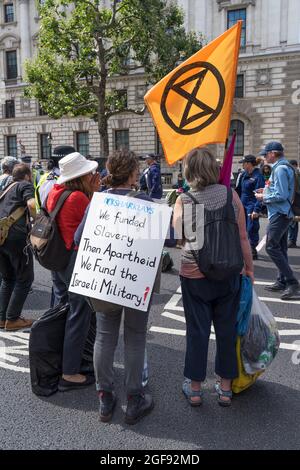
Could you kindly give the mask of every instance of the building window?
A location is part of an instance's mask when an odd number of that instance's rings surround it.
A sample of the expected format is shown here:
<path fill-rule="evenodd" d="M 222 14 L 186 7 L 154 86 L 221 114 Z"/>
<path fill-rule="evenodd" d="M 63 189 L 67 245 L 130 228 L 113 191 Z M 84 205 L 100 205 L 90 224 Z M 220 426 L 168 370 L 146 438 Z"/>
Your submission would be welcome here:
<path fill-rule="evenodd" d="M 115 130 L 115 135 L 114 133 L 115 139 L 115 149 L 118 150 L 124 149 L 128 150 L 129 148 L 129 130 L 127 129 L 125 130 Z"/>
<path fill-rule="evenodd" d="M 17 70 L 17 55 L 16 51 L 9 51 L 7 52 L 6 53 L 6 65 L 7 75 L 7 79 L 13 79 L 17 78 L 18 73 Z"/>
<path fill-rule="evenodd" d="M 78 152 L 85 156 L 88 156 L 89 154 L 89 132 L 78 132 L 76 135 L 76 147 Z"/>
<path fill-rule="evenodd" d="M 237 76 L 235 92 L 235 98 L 243 98 L 244 96 L 244 75 L 242 74 L 238 74 Z"/>
<path fill-rule="evenodd" d="M 162 156 L 164 155 L 163 147 L 162 146 L 159 136 L 158 132 L 156 130 L 156 154 Z"/>
<path fill-rule="evenodd" d="M 161 176 L 162 184 L 167 185 L 172 185 L 172 181 L 173 177 L 172 173 L 162 173 Z"/>
<path fill-rule="evenodd" d="M 14 5 L 11 3 L 4 5 L 4 22 L 7 23 L 14 22 Z"/>
<path fill-rule="evenodd" d="M 47 116 L 47 112 L 45 112 L 40 104 L 38 102 L 38 112 L 39 116 Z"/>
<path fill-rule="evenodd" d="M 120 102 L 121 102 L 122 108 L 127 108 L 128 106 L 127 90 L 126 89 L 122 89 L 120 90 L 116 90 L 117 97 Z"/>
<path fill-rule="evenodd" d="M 48 133 L 44 134 L 40 134 L 40 155 L 41 159 L 47 159 L 51 158 L 51 146 L 50 142 L 49 135 Z"/>
<path fill-rule="evenodd" d="M 244 48 L 246 47 L 246 9 L 236 9 L 234 10 L 229 10 L 227 13 L 227 24 L 228 28 L 232 27 L 233 25 L 237 23 L 238 20 L 243 20 L 241 35 L 241 47 Z"/>
<path fill-rule="evenodd" d="M 5 103 L 5 117 L 6 119 L 15 118 L 15 101 L 13 100 L 6 100 Z"/>
<path fill-rule="evenodd" d="M 11 136 L 6 136 L 6 145 L 7 155 L 12 156 L 17 158 L 17 136 L 15 135 L 9 135 Z"/>
<path fill-rule="evenodd" d="M 236 132 L 236 138 L 234 155 L 241 156 L 245 155 L 244 154 L 244 124 L 242 121 L 238 120 L 232 120 L 231 123 L 230 131 L 229 135 L 230 137 L 230 141 L 234 131 Z"/>

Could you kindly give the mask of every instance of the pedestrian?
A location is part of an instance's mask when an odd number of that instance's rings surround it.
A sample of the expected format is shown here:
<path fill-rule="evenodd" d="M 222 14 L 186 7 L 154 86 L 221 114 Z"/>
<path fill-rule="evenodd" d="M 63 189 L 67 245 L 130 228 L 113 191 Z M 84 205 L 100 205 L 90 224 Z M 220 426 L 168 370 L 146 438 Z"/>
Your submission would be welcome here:
<path fill-rule="evenodd" d="M 56 183 L 60 175 L 59 163 L 60 159 L 69 154 L 75 152 L 74 148 L 70 146 L 59 146 L 54 149 L 53 154 L 48 162 L 47 170 L 49 170 L 41 176 L 35 188 L 35 192 L 36 206 L 38 211 L 44 205 L 48 195 L 51 190 Z"/>
<path fill-rule="evenodd" d="M 94 353 L 94 363 L 96 382 L 99 398 L 100 421 L 107 422 L 111 420 L 116 402 L 116 396 L 114 388 L 114 379 L 113 368 L 114 356 L 118 340 L 121 319 L 124 313 L 124 361 L 125 387 L 127 398 L 127 404 L 125 418 L 126 424 L 134 424 L 151 411 L 153 407 L 152 395 L 144 393 L 143 380 L 147 325 L 150 305 L 147 312 L 137 310 L 119 305 L 114 312 L 97 312 L 97 328 Z M 108 158 L 107 167 L 109 172 L 107 184 L 110 188 L 107 192 L 125 197 L 136 187 L 139 169 L 139 161 L 133 152 L 117 151 Z M 75 243 L 79 244 L 88 212 L 75 235 Z M 144 193 L 139 193 L 136 197 L 151 202 L 151 198 Z"/>
<path fill-rule="evenodd" d="M 30 327 L 34 320 L 32 319 L 26 319 L 21 316 L 23 307 L 34 279 L 33 264 L 33 259 L 30 250 L 26 250 L 28 232 L 29 230 L 29 213 L 33 218 L 35 215 L 35 210 L 34 189 L 31 180 L 31 173 L 30 168 L 25 163 L 15 165 L 12 174 L 13 182 L 5 189 L 6 193 L 0 201 L 0 218 L 8 217 L 15 212 L 18 208 L 22 208 L 14 223 L 10 228 L 6 239 L 0 247 L 0 272 L 2 276 L 2 281 L 0 289 L 0 328 L 10 331 L 15 331 L 21 329 Z"/>
<path fill-rule="evenodd" d="M 150 198 L 157 199 L 161 199 L 163 194 L 162 189 L 161 173 L 160 166 L 158 162 L 158 157 L 153 154 L 148 154 L 145 159 L 148 166 L 144 171 L 141 178 L 140 182 L 140 186 L 141 190 L 145 190 L 147 187 L 147 192 Z"/>
<path fill-rule="evenodd" d="M 297 248 L 298 228 L 298 220 L 293 219 L 289 226 L 288 235 L 288 248 Z M 300 188 L 300 174 L 297 160 L 289 160 L 290 165 L 292 165 L 295 171 L 296 179 L 298 188 Z"/>
<path fill-rule="evenodd" d="M 272 167 L 270 165 L 266 164 L 265 163 L 262 167 L 261 172 L 265 181 L 265 185 L 269 180 L 271 175 Z"/>
<path fill-rule="evenodd" d="M 259 242 L 259 230 L 260 226 L 259 221 L 259 215 L 262 209 L 262 204 L 255 198 L 255 191 L 260 188 L 264 188 L 265 184 L 264 178 L 257 166 L 257 158 L 253 155 L 246 155 L 238 162 L 243 164 L 244 172 L 239 181 L 237 191 L 240 195 L 241 200 L 245 210 L 247 231 L 251 247 L 253 259 L 258 259 L 258 256 L 256 248 Z"/>
<path fill-rule="evenodd" d="M 16 165 L 20 163 L 20 162 L 17 158 L 10 156 L 4 157 L 1 163 L 1 169 L 2 173 L 0 176 L 0 191 L 2 191 L 11 184 L 13 180 L 12 173 L 15 166 Z"/>
<path fill-rule="evenodd" d="M 281 300 L 291 300 L 300 299 L 299 284 L 289 264 L 287 250 L 288 229 L 293 217 L 291 202 L 293 198 L 295 185 L 294 172 L 289 163 L 284 156 L 284 148 L 280 142 L 272 141 L 267 144 L 265 148 L 266 154 L 266 160 L 268 164 L 272 164 L 272 171 L 268 186 L 263 189 L 257 191 L 256 196 L 257 199 L 267 205 L 269 223 L 267 231 L 266 251 L 278 269 L 278 276 L 276 282 L 270 286 L 266 286 L 265 289 L 272 292 L 282 292 Z"/>
<path fill-rule="evenodd" d="M 190 240 L 183 237 L 180 276 L 184 310 L 186 322 L 186 348 L 184 376 L 182 391 L 192 407 L 202 405 L 202 384 L 206 377 L 208 347 L 212 320 L 215 328 L 217 347 L 215 370 L 221 381 L 216 384 L 219 405 L 230 406 L 232 397 L 231 384 L 232 380 L 238 376 L 236 349 L 236 331 L 237 313 L 239 305 L 240 279 L 240 273 L 231 274 L 224 280 L 216 280 L 206 277 L 200 270 L 205 268 L 198 265 L 195 253 L 191 249 L 189 244 Z M 190 193 L 182 194 L 176 201 L 174 216 L 174 227 L 178 234 L 183 224 L 183 234 L 190 233 L 190 226 L 195 224 L 186 214 L 194 213 L 190 209 L 193 203 L 192 199 L 204 206 L 204 211 L 208 211 L 213 220 L 227 220 L 229 212 L 235 225 L 236 242 L 240 244 L 241 264 L 244 258 L 244 272 L 254 283 L 253 264 L 246 228 L 244 208 L 236 192 L 223 185 L 218 184 L 220 169 L 215 157 L 207 148 L 197 148 L 188 153 L 184 161 L 184 174 L 191 189 Z M 204 239 L 204 244 L 208 244 L 213 241 Z M 220 248 L 222 244 L 222 236 L 218 240 Z M 203 226 L 200 220 L 195 226 Z M 231 253 L 237 248 L 235 243 Z M 213 261 L 208 259 L 208 264 Z M 207 250 L 206 253 L 214 251 Z"/>
<path fill-rule="evenodd" d="M 96 171 L 97 162 L 89 161 L 78 152 L 74 152 L 61 159 L 59 163 L 60 176 L 48 195 L 46 206 L 49 212 L 53 211 L 62 194 L 67 190 L 73 191 L 64 203 L 56 218 L 57 225 L 66 247 L 70 252 L 70 261 L 65 269 L 59 272 L 51 271 L 53 285 L 54 305 L 69 303 L 69 309 L 66 320 L 63 350 L 62 375 L 58 385 L 59 391 L 65 391 L 82 388 L 94 383 L 94 377 L 82 374 L 81 369 L 82 356 L 90 325 L 92 312 L 84 297 L 68 291 L 77 253 L 73 241 L 75 232 L 80 224 L 93 193 L 99 189 L 100 181 L 99 175 Z"/>

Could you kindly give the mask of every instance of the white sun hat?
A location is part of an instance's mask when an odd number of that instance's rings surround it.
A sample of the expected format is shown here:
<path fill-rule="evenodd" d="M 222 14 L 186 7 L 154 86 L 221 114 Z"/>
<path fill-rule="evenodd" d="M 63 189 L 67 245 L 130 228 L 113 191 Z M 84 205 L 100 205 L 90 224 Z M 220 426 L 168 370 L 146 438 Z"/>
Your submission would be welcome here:
<path fill-rule="evenodd" d="M 64 184 L 64 183 L 80 177 L 90 173 L 96 170 L 98 166 L 98 162 L 88 160 L 82 155 L 78 152 L 74 152 L 64 157 L 59 161 L 60 176 L 57 181 L 58 184 Z"/>

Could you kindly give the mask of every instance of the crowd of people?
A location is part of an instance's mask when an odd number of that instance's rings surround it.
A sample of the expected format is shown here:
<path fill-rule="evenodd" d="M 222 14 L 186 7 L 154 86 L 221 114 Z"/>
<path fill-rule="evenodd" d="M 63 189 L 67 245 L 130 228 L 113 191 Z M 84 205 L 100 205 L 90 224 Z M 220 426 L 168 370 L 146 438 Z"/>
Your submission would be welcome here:
<path fill-rule="evenodd" d="M 293 216 L 292 203 L 299 174 L 296 161 L 287 162 L 281 142 L 269 142 L 261 153 L 262 161 L 251 155 L 245 155 L 241 161 L 243 170 L 238 177 L 236 191 L 219 183 L 220 165 L 215 156 L 206 148 L 194 149 L 186 155 L 183 161 L 183 172 L 178 178 L 177 194 L 172 221 L 175 233 L 180 233 L 182 251 L 180 277 L 187 332 L 183 393 L 191 406 L 201 406 L 203 398 L 202 384 L 206 376 L 208 345 L 212 321 L 216 332 L 217 350 L 215 372 L 220 377 L 215 386 L 220 406 L 231 406 L 231 382 L 237 376 L 236 339 L 236 321 L 239 304 L 242 272 L 254 282 L 253 260 L 257 259 L 257 247 L 259 240 L 259 217 L 267 211 L 269 222 L 267 232 L 266 251 L 278 270 L 278 276 L 274 284 L 265 288 L 273 292 L 281 292 L 283 300 L 300 299 L 299 284 L 288 262 L 288 236 L 292 246 L 296 245 L 298 225 Z M 122 316 L 124 316 L 124 358 L 127 405 L 124 422 L 133 424 L 150 412 L 154 406 L 151 394 L 144 391 L 143 374 L 145 362 L 147 325 L 151 302 L 146 313 L 119 305 L 107 312 L 104 307 L 97 311 L 97 330 L 94 351 L 94 374 L 81 372 L 81 359 L 93 312 L 91 306 L 85 297 L 68 291 L 77 252 L 92 196 L 95 192 L 104 191 L 124 197 L 132 194 L 139 187 L 136 197 L 150 202 L 162 198 L 160 166 L 156 156 L 152 154 L 146 156 L 146 167 L 139 179 L 139 160 L 133 152 L 116 150 L 108 159 L 105 171 L 99 174 L 97 162 L 87 159 L 70 146 L 49 163 L 48 171 L 34 179 L 30 166 L 11 157 L 3 158 L 0 180 L 0 222 L 5 228 L 8 218 L 10 226 L 0 244 L 0 271 L 2 279 L 0 290 L 0 328 L 10 332 L 31 326 L 34 320 L 22 318 L 22 310 L 34 279 L 33 256 L 27 241 L 32 222 L 40 208 L 45 207 L 50 214 L 64 197 L 64 202 L 55 220 L 69 256 L 69 262 L 64 270 L 51 272 L 52 286 L 51 306 L 68 303 L 69 307 L 65 328 L 63 351 L 62 374 L 58 387 L 61 392 L 83 388 L 95 382 L 99 397 L 100 420 L 104 422 L 111 420 L 116 403 L 116 392 L 114 388 L 113 364 Z M 194 220 L 185 216 L 194 204 L 204 205 L 205 219 L 223 221 L 223 230 L 231 230 L 231 258 L 236 260 L 236 265 L 222 267 L 225 277 L 207 267 L 221 248 L 222 236 L 207 235 L 202 249 L 198 251 L 192 248 L 191 240 L 185 237 L 187 226 L 194 225 Z M 14 221 L 11 216 L 18 209 L 22 209 Z M 212 242 L 219 246 L 211 249 Z"/>

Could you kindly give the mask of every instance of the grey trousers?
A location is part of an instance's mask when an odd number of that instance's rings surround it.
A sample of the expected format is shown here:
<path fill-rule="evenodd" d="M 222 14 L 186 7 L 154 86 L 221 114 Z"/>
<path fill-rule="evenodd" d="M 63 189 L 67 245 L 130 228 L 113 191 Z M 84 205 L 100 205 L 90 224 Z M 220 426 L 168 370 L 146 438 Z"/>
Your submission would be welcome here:
<path fill-rule="evenodd" d="M 127 395 L 140 394 L 143 390 L 142 380 L 144 365 L 144 359 L 148 318 L 149 312 L 144 312 L 128 308 L 123 309 L 120 305 L 120 309 L 111 313 L 97 313 L 97 330 L 94 351 L 94 365 L 96 380 L 96 386 L 98 391 L 106 391 L 111 392 L 114 388 L 114 374 L 113 365 L 115 352 L 118 341 L 120 325 L 123 312 L 124 312 L 124 357 L 125 379 L 125 388 Z"/>

